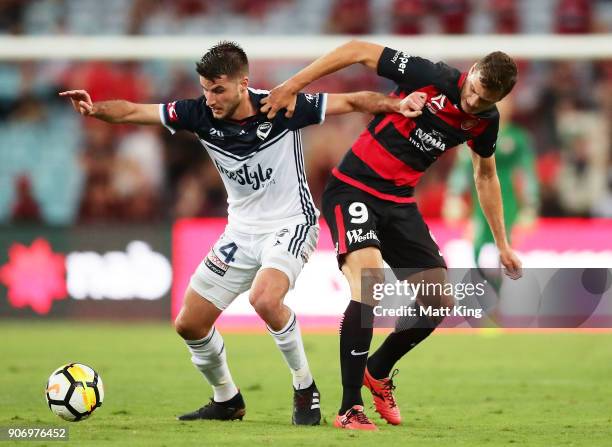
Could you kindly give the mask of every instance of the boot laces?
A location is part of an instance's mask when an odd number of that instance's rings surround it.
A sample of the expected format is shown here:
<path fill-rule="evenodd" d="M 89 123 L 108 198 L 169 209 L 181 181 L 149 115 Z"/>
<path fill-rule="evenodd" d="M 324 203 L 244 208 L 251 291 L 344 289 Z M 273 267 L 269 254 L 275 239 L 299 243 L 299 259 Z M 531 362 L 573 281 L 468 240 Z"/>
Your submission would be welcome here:
<path fill-rule="evenodd" d="M 352 420 L 350 419 L 355 419 L 358 423 L 363 424 L 371 424 L 371 423 L 368 418 L 363 411 L 356 410 L 352 408 L 351 408 L 347 414 L 346 417 L 347 424 L 348 423 Z"/>
<path fill-rule="evenodd" d="M 383 387 L 383 391 L 385 399 L 389 401 L 389 406 L 393 408 L 397 406 L 395 399 L 393 395 L 393 391 L 397 388 L 396 387 L 393 382 L 393 378 L 399 373 L 399 369 L 395 369 L 390 377 L 384 382 Z"/>

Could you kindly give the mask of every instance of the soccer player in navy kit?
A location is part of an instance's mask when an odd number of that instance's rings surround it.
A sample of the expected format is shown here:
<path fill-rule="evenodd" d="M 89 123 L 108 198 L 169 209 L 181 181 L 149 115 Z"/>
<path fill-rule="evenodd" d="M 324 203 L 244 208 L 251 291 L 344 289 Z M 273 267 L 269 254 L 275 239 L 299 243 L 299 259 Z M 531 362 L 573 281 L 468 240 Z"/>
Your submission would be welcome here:
<path fill-rule="evenodd" d="M 425 170 L 446 151 L 466 141 L 473 151 L 474 175 L 479 198 L 500 254 L 500 261 L 509 277 L 516 279 L 521 276 L 521 263 L 509 245 L 504 227 L 501 197 L 494 156 L 499 117 L 495 104 L 511 91 L 516 81 L 517 69 L 513 59 L 501 52 L 494 52 L 479 60 L 465 74 L 452 67 L 368 42 L 352 41 L 318 59 L 272 91 L 262 110 L 272 119 L 280 109 L 286 109 L 285 116 L 291 116 L 296 93 L 315 80 L 355 63 L 361 63 L 396 83 L 397 87 L 392 95 L 412 102 L 412 108 L 423 110 L 420 116 L 408 117 L 384 113 L 376 115 L 335 170 L 323 194 L 323 212 L 337 247 L 338 261 L 351 289 L 351 300 L 345 312 L 340 333 L 340 352 L 343 392 L 342 403 L 334 424 L 343 429 L 376 430 L 376 426 L 365 416 L 360 389 L 363 384 L 371 391 L 377 412 L 390 424 L 400 424 L 401 418 L 393 393 L 394 386 L 391 371 L 398 360 L 432 333 L 441 320 L 422 316 L 411 328 L 396 327 L 376 352 L 368 357 L 372 335 L 372 308 L 362 295 L 361 270 L 383 268 L 383 258 L 393 269 L 408 268 L 415 270 L 429 282 L 443 284 L 446 280 L 446 264 L 414 202 L 414 188 Z M 419 304 L 447 308 L 453 305 L 452 297 L 442 296 L 417 297 Z"/>
<path fill-rule="evenodd" d="M 265 322 L 292 373 L 294 394 L 293 423 L 297 425 L 314 425 L 320 422 L 320 396 L 309 368 L 296 316 L 282 301 L 316 246 L 318 235 L 318 214 L 306 183 L 300 129 L 309 125 L 322 123 L 326 114 L 340 114 L 358 111 L 368 113 L 399 112 L 414 116 L 420 113 L 405 109 L 401 100 L 370 92 L 360 92 L 349 94 L 299 94 L 293 116 L 269 119 L 259 111 L 260 102 L 269 92 L 249 88 L 247 55 L 234 42 L 222 42 L 209 50 L 196 65 L 203 94 L 200 98 L 173 101 L 165 104 L 136 104 L 121 100 L 93 102 L 85 90 L 73 90 L 59 93 L 71 100 L 73 106 L 80 114 L 112 123 L 163 125 L 172 133 L 183 130 L 193 132 L 213 160 L 228 192 L 228 226 L 193 274 L 180 312 L 175 322 L 176 331 L 186 342 L 192 361 L 213 388 L 214 398 L 200 409 L 180 416 L 180 420 L 215 419 L 220 420 L 243 419 L 246 404 L 229 371 L 223 339 L 213 325 L 224 309 L 241 293 L 250 289 L 250 303 Z"/>

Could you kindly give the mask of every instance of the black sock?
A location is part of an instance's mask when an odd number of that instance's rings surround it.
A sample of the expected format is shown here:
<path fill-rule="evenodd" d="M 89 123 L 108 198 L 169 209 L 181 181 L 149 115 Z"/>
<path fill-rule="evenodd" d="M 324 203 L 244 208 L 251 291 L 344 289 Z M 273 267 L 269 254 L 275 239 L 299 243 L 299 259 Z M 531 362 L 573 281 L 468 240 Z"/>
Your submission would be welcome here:
<path fill-rule="evenodd" d="M 340 328 L 340 358 L 343 392 L 342 403 L 339 414 L 343 414 L 354 405 L 363 405 L 361 391 L 373 330 L 372 326 L 373 318 L 372 307 L 355 301 L 351 300 L 345 311 Z"/>
<path fill-rule="evenodd" d="M 436 326 L 426 317 L 420 317 L 412 328 L 397 331 L 389 334 L 382 344 L 374 354 L 369 357 L 367 364 L 368 371 L 375 379 L 381 379 L 389 377 L 391 370 L 397 362 L 402 357 L 430 335 L 434 331 Z"/>

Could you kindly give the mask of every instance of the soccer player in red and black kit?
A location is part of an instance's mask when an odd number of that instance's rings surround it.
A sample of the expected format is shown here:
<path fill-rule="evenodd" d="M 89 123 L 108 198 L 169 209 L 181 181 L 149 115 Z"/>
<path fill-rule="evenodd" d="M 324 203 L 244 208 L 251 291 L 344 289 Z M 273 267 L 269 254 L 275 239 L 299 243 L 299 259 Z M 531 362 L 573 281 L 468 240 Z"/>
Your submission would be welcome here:
<path fill-rule="evenodd" d="M 416 269 L 428 282 L 442 283 L 446 282 L 446 264 L 416 206 L 413 191 L 424 171 L 446 151 L 467 141 L 472 150 L 476 186 L 480 203 L 495 239 L 506 274 L 515 280 L 521 276 L 521 263 L 508 243 L 504 226 L 502 201 L 494 156 L 499 117 L 495 104 L 511 91 L 517 79 L 517 69 L 513 60 L 503 52 L 494 52 L 479 60 L 465 74 L 449 66 L 371 43 L 351 41 L 320 58 L 271 91 L 262 110 L 272 117 L 281 109 L 286 108 L 286 115 L 291 116 L 297 93 L 316 79 L 356 63 L 361 63 L 398 84 L 393 94 L 414 102 L 423 113 L 414 118 L 384 113 L 375 116 L 333 173 L 323 196 L 323 211 L 337 247 L 338 261 L 351 289 L 351 300 L 345 312 L 340 333 L 340 352 L 343 392 L 342 404 L 334 425 L 346 429 L 377 430 L 364 413 L 360 386 L 365 385 L 372 393 L 377 412 L 391 424 L 400 424 L 401 417 L 392 392 L 394 388 L 391 372 L 396 362 L 433 332 L 441 320 L 422 316 L 410 327 L 397 326 L 375 353 L 368 357 L 372 333 L 372 309 L 362 296 L 362 269 L 381 269 L 384 260 L 394 269 L 405 268 Z M 452 307 L 452 297 L 417 297 L 418 304 L 445 307 Z"/>

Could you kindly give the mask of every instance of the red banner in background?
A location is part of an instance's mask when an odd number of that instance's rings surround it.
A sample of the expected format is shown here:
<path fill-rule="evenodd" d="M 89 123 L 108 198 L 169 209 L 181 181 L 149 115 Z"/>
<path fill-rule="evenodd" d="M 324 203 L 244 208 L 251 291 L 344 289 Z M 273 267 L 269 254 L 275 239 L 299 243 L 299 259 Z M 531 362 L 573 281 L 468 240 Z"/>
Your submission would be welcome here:
<path fill-rule="evenodd" d="M 170 255 L 170 227 L 166 225 L 109 225 L 66 227 L 53 227 L 41 225 L 21 226 L 3 226 L 0 232 L 0 318 L 76 318 L 115 319 L 167 319 L 170 314 L 170 293 L 173 277 Z"/>
<path fill-rule="evenodd" d="M 612 267 L 612 220 L 600 219 L 542 219 L 530 230 L 516 230 L 513 235 L 513 245 L 520 255 L 525 267 Z M 321 233 L 317 251 L 311 258 L 297 282 L 295 288 L 287 297 L 287 302 L 307 325 L 323 325 L 336 321 L 343 310 L 349 297 L 348 289 L 336 263 L 332 243 L 326 223 L 321 221 Z M 181 307 L 183 296 L 191 275 L 225 229 L 226 219 L 185 219 L 176 222 L 173 228 L 173 238 L 172 261 L 174 269 L 174 279 L 172 289 L 172 316 L 176 316 Z M 472 245 L 468 238 L 466 226 L 450 227 L 438 220 L 432 220 L 428 224 L 442 251 L 449 267 L 470 267 L 474 266 Z M 221 323 L 236 325 L 252 325 L 257 323 L 246 297 L 242 295 L 225 311 Z"/>

